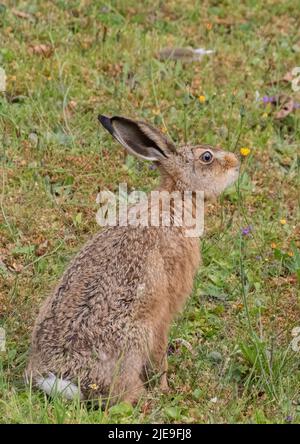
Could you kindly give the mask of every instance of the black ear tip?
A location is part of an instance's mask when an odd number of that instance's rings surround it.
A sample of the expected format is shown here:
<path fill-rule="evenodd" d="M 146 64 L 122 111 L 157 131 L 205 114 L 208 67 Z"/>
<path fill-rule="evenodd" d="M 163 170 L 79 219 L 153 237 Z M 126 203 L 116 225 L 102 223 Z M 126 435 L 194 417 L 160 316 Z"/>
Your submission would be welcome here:
<path fill-rule="evenodd" d="M 102 115 L 98 115 L 98 119 L 100 123 L 104 126 L 106 126 L 109 122 L 110 124 L 110 118 L 106 116 Z"/>
<path fill-rule="evenodd" d="M 114 133 L 113 128 L 111 120 L 109 117 L 102 115 L 98 115 L 98 119 L 99 121 L 103 126 L 106 129 L 112 134 Z"/>

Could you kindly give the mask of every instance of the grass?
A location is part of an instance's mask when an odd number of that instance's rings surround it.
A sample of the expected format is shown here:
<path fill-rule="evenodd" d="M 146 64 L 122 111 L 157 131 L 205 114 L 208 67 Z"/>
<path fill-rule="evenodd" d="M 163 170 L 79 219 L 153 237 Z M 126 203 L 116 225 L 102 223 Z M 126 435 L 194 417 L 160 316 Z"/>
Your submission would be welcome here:
<path fill-rule="evenodd" d="M 0 422 L 17 423 L 199 422 L 210 423 L 300 423 L 300 354 L 291 347 L 292 329 L 300 325 L 299 290 L 300 271 L 299 180 L 300 111 L 296 110 L 284 119 L 276 120 L 274 107 L 262 103 L 256 96 L 287 94 L 300 102 L 300 93 L 293 91 L 289 82 L 279 82 L 286 72 L 300 65 L 299 40 L 299 11 L 294 0 L 258 2 L 172 1 L 124 1 L 101 2 L 56 0 L 40 2 L 6 1 L 0 5 L 0 65 L 7 73 L 7 91 L 0 95 L 1 180 L 0 201 L 0 326 L 6 330 L 6 352 L 0 352 Z M 73 255 L 98 228 L 95 219 L 97 209 L 96 198 L 99 189 L 116 189 L 119 182 L 127 181 L 129 188 L 152 189 L 157 182 L 157 172 L 149 169 L 147 164 L 127 157 L 99 126 L 96 117 L 99 112 L 142 118 L 158 126 L 177 142 L 208 143 L 237 151 L 247 146 L 251 153 L 244 158 L 239 183 L 207 208 L 205 237 L 201 241 L 203 263 L 195 282 L 195 289 L 183 313 L 173 326 L 170 337 L 169 372 L 170 394 L 162 394 L 155 388 L 135 408 L 122 403 L 104 411 L 89 409 L 83 404 L 46 399 L 42 393 L 25 388 L 22 377 L 28 351 L 30 332 L 40 303 L 55 284 Z M 156 56 L 158 49 L 187 46 L 215 49 L 216 53 L 196 63 L 160 62 Z M 250 226 L 249 234 L 242 235 L 242 230 Z"/>

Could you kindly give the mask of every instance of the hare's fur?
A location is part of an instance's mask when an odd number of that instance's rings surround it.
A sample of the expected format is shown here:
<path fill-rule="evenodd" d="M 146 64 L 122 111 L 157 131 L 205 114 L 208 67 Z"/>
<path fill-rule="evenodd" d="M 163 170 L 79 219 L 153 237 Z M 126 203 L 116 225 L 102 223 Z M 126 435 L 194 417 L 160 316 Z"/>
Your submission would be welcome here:
<path fill-rule="evenodd" d="M 72 261 L 52 295 L 47 298 L 40 311 L 34 327 L 27 377 L 32 378 L 33 383 L 50 395 L 55 391 L 61 392 L 67 399 L 78 395 L 80 399 L 99 398 L 109 398 L 112 403 L 121 400 L 136 402 L 145 389 L 145 384 L 157 374 L 160 378 L 162 389 L 167 390 L 167 360 L 166 356 L 169 327 L 176 314 L 180 311 L 192 290 L 194 277 L 200 263 L 199 239 L 185 236 L 185 227 L 126 227 L 118 226 L 105 229 L 88 242 Z M 225 187 L 234 181 L 237 175 L 238 162 L 233 154 L 209 148 L 219 160 L 212 168 L 205 170 L 205 166 L 196 164 L 193 157 L 206 147 L 185 147 L 176 154 L 165 138 L 146 125 L 142 132 L 153 139 L 153 144 L 166 153 L 166 159 L 157 158 L 162 174 L 161 190 L 204 189 L 207 196 L 219 194 Z M 132 142 L 127 132 L 123 133 L 118 137 L 113 134 L 124 146 Z M 197 170 L 203 167 L 202 182 L 196 183 Z M 141 157 L 146 157 L 144 146 L 134 148 Z"/>
<path fill-rule="evenodd" d="M 47 375 L 50 371 L 55 372 L 67 379 L 76 381 L 80 378 L 81 391 L 87 396 L 91 386 L 98 387 L 92 392 L 96 396 L 112 396 L 123 393 L 126 399 L 132 397 L 135 388 L 143 389 L 145 371 L 153 373 L 166 371 L 167 328 L 176 312 L 181 308 L 192 289 L 193 278 L 200 261 L 198 239 L 185 238 L 178 230 L 148 228 L 132 229 L 125 227 L 111 228 L 97 234 L 81 251 L 70 265 L 55 292 L 55 297 L 50 297 L 40 312 L 33 335 L 32 352 L 30 365 L 33 370 L 37 368 L 40 375 Z"/>

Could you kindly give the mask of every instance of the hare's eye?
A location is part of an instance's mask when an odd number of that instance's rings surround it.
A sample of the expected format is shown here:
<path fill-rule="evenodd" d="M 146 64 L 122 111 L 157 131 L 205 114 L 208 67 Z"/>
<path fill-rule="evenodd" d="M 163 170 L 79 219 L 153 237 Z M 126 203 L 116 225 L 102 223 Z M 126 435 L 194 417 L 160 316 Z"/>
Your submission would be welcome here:
<path fill-rule="evenodd" d="M 207 164 L 212 162 L 213 158 L 213 156 L 211 152 L 209 151 L 207 151 L 203 153 L 200 157 L 200 159 L 202 162 Z"/>

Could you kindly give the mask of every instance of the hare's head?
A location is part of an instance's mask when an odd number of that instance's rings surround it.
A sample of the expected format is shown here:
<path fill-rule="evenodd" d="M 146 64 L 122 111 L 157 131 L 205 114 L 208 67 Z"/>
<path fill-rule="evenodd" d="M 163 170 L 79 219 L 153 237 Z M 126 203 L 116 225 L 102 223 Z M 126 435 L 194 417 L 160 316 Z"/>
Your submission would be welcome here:
<path fill-rule="evenodd" d="M 128 152 L 140 158 L 156 162 L 159 166 L 162 174 L 163 180 L 162 186 L 171 190 L 173 189 L 195 191 L 203 191 L 206 198 L 213 197 L 219 195 L 223 190 L 237 179 L 239 170 L 239 161 L 235 154 L 216 148 L 206 145 L 184 146 L 176 150 L 175 145 L 164 135 L 158 130 L 146 123 L 118 116 L 111 117 L 99 116 L 99 120 L 115 139 L 125 147 Z"/>

